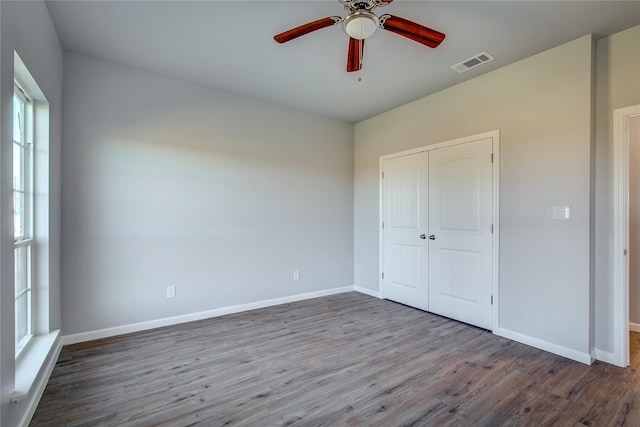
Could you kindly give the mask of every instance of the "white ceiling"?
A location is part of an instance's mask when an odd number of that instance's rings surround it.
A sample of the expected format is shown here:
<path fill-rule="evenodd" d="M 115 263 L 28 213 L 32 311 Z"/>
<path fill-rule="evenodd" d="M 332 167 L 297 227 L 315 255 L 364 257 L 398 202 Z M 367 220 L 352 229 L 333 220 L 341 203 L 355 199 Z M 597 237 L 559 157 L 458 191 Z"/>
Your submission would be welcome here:
<path fill-rule="evenodd" d="M 323 29 L 281 45 L 272 40 L 273 35 L 310 21 L 333 15 L 343 15 L 343 7 L 335 0 L 308 1 L 80 1 L 50 0 L 47 4 L 62 45 L 65 50 L 263 100 L 352 122 L 356 122 L 516 61 L 590 33 L 598 38 L 640 24 L 640 1 L 418 1 L 398 0 L 376 12 L 399 16 L 443 32 L 448 35 L 439 48 L 432 49 L 387 31 L 378 31 L 366 42 L 363 69 L 357 73 L 346 73 L 347 37 L 340 25 Z M 496 60 L 460 75 L 449 67 L 483 51 L 495 56 Z"/>

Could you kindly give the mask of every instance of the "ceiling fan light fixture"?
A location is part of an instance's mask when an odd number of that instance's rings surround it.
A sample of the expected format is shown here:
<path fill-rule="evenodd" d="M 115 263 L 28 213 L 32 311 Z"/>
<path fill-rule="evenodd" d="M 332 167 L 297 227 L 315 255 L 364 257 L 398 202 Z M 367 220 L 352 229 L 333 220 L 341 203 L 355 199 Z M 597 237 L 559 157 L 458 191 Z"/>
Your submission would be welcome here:
<path fill-rule="evenodd" d="M 373 35 L 376 30 L 379 26 L 379 18 L 374 14 L 365 10 L 359 10 L 345 17 L 343 24 L 344 31 L 352 38 L 359 40 L 363 40 Z"/>

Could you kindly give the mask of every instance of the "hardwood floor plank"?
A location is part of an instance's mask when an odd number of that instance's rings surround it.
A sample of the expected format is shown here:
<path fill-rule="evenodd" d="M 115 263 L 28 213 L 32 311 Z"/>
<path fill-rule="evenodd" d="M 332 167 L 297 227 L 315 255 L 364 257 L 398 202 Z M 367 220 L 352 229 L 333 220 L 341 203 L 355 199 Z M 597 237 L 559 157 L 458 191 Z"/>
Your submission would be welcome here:
<path fill-rule="evenodd" d="M 589 367 L 494 335 L 483 330 L 405 306 L 355 293 L 348 293 L 272 307 L 64 347 L 31 423 L 32 426 L 299 426 L 640 426 L 640 357 L 633 357 L 631 368 L 622 369 L 598 362 Z"/>

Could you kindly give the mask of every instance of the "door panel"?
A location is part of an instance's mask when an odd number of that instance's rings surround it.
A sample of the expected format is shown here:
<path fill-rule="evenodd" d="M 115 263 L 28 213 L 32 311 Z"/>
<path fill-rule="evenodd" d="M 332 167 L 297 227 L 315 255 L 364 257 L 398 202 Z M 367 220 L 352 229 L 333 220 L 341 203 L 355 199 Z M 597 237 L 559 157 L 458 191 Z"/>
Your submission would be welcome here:
<path fill-rule="evenodd" d="M 440 291 L 442 297 L 450 299 L 453 304 L 457 300 L 461 300 L 466 303 L 475 304 L 480 304 L 480 287 L 479 274 L 481 274 L 481 256 L 476 252 L 457 250 L 440 249 L 436 257 L 439 261 L 440 279 L 441 284 Z"/>
<path fill-rule="evenodd" d="M 395 285 L 402 286 L 418 290 L 420 286 L 420 269 L 422 248 L 414 245 L 389 244 L 390 248 L 391 267 L 388 274 L 388 279 Z"/>
<path fill-rule="evenodd" d="M 429 233 L 434 239 L 429 241 L 429 311 L 488 329 L 492 328 L 491 294 L 492 290 L 492 238 L 491 234 L 492 214 L 492 138 L 429 151 Z"/>
<path fill-rule="evenodd" d="M 383 268 L 384 276 L 381 283 L 382 297 L 425 310 L 428 310 L 428 271 L 427 240 L 419 237 L 427 232 L 428 204 L 427 196 L 428 192 L 428 154 L 424 152 L 383 161 L 383 223 Z"/>
<path fill-rule="evenodd" d="M 460 230 L 479 232 L 480 227 L 479 202 L 480 192 L 478 188 L 478 165 L 476 159 L 464 158 L 453 159 L 442 162 L 439 166 L 440 171 L 439 175 L 440 187 L 439 211 L 440 229 L 453 231 Z"/>

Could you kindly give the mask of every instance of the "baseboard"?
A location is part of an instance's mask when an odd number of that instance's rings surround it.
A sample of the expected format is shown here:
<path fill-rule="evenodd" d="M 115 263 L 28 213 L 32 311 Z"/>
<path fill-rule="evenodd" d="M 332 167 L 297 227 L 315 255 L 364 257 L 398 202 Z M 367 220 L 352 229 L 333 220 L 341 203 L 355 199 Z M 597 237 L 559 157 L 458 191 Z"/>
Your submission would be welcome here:
<path fill-rule="evenodd" d="M 43 366 L 39 373 L 39 376 L 29 391 L 28 395 L 22 401 L 26 401 L 27 405 L 24 413 L 17 426 L 25 427 L 29 425 L 38 405 L 58 359 L 63 346 L 61 338 L 58 336 L 54 342 L 53 346 L 47 357 Z"/>
<path fill-rule="evenodd" d="M 499 327 L 495 334 L 512 340 L 562 356 L 588 365 L 592 363 L 592 355 L 586 352 L 582 352 L 553 343 L 516 332 Z"/>
<path fill-rule="evenodd" d="M 380 292 L 378 291 L 374 291 L 370 289 L 362 287 L 356 285 L 354 288 L 355 291 L 377 298 L 381 299 L 382 297 Z"/>
<path fill-rule="evenodd" d="M 595 350 L 595 354 L 596 360 L 600 361 L 614 365 L 617 365 L 617 360 L 616 355 L 612 352 L 596 348 Z"/>
<path fill-rule="evenodd" d="M 640 333 L 640 324 L 631 322 L 629 324 L 629 330 L 633 332 L 636 332 Z"/>
<path fill-rule="evenodd" d="M 260 301 L 199 312 L 166 318 L 91 331 L 63 336 L 61 344 L 66 345 L 131 333 L 205 319 L 251 310 L 282 304 L 320 297 L 347 292 L 355 291 L 351 285 L 346 287 L 336 288 L 278 298 Z"/>

